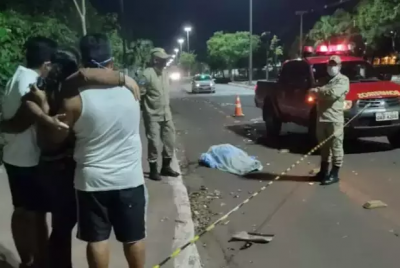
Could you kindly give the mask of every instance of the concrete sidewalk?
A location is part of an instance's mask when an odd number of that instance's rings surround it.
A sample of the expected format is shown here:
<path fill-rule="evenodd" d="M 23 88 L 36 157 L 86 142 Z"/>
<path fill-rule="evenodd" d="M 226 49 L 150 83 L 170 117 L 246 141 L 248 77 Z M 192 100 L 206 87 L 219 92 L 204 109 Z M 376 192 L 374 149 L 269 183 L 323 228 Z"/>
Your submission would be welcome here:
<path fill-rule="evenodd" d="M 147 245 L 146 267 L 151 267 L 170 255 L 175 247 L 179 246 L 189 237 L 194 235 L 193 227 L 186 189 L 183 185 L 181 176 L 178 178 L 167 178 L 161 182 L 153 182 L 146 179 L 146 184 L 149 190 L 150 200 L 148 209 L 147 228 L 148 232 Z M 0 268 L 4 268 L 17 267 L 18 262 L 18 258 L 12 238 L 10 230 L 10 225 L 12 209 L 10 193 L 6 174 L 2 166 L 0 172 L 0 210 L 1 214 L 0 221 Z M 197 256 L 194 265 L 188 265 L 189 259 L 193 264 L 193 258 L 184 254 L 178 257 L 175 262 L 171 261 L 162 267 L 168 268 L 175 267 L 180 267 L 184 268 L 191 267 L 196 268 L 200 267 L 197 250 L 195 247 L 191 247 L 186 253 Z M 123 268 L 127 266 L 121 245 L 117 242 L 113 236 L 110 241 L 112 253 L 110 267 L 115 268 Z M 80 268 L 87 267 L 86 260 L 86 244 L 81 242 L 74 238 L 73 245 L 73 258 L 74 268 Z M 147 161 L 145 159 L 147 155 L 146 148 L 147 140 L 142 132 L 144 173 L 148 173 Z M 174 165 L 179 168 L 176 160 Z M 76 229 L 72 234 L 76 236 Z M 179 204 L 181 202 L 188 204 Z"/>

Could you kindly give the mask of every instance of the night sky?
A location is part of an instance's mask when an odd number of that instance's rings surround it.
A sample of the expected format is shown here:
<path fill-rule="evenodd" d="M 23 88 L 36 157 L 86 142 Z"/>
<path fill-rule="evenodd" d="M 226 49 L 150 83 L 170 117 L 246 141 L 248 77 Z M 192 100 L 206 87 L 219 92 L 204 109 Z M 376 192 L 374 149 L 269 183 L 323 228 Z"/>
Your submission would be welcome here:
<path fill-rule="evenodd" d="M 202 56 L 206 51 L 206 42 L 215 31 L 249 31 L 249 0 L 146 0 L 142 1 L 136 0 L 125 0 L 126 25 L 124 25 L 134 39 L 139 38 L 151 39 L 156 45 L 171 50 L 177 46 L 176 39 L 185 36 L 182 27 L 187 24 L 193 27 L 190 42 L 191 49 Z M 339 0 L 253 0 L 253 34 L 260 34 L 267 30 L 278 35 L 288 47 L 299 32 L 299 17 L 294 14 L 296 10 L 306 10 L 315 9 L 315 12 L 305 16 L 304 25 L 306 30 L 310 28 L 320 16 L 333 13 L 335 8 L 324 10 L 323 6 Z M 101 12 L 111 11 L 116 13 L 119 9 L 119 0 L 90 0 Z M 357 0 L 340 6 L 347 8 L 357 3 Z"/>

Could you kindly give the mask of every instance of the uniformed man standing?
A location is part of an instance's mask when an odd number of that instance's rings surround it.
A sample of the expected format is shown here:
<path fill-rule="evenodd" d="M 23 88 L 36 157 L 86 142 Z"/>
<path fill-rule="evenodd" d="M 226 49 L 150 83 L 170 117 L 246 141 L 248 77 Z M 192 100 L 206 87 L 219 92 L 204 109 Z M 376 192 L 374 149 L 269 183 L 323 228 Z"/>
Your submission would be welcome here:
<path fill-rule="evenodd" d="M 321 148 L 321 168 L 317 176 L 322 185 L 330 185 L 339 182 L 339 170 L 343 163 L 344 152 L 343 147 L 343 139 L 344 135 L 343 131 L 344 125 L 344 111 L 345 99 L 349 89 L 349 79 L 340 72 L 341 68 L 341 60 L 339 56 L 332 56 L 328 62 L 327 71 L 330 77 L 329 83 L 321 87 L 310 89 L 311 94 L 315 94 L 317 99 L 317 122 L 316 126 L 317 132 L 317 137 L 320 142 L 324 141 L 334 133 L 334 137 L 327 141 Z M 333 167 L 329 170 L 331 162 Z"/>
<path fill-rule="evenodd" d="M 151 60 L 150 67 L 145 69 L 139 81 L 141 88 L 143 116 L 148 142 L 148 159 L 150 167 L 150 171 L 149 178 L 157 181 L 161 180 L 160 174 L 163 176 L 176 177 L 180 174 L 173 170 L 170 165 L 174 154 L 175 144 L 175 130 L 170 109 L 169 82 L 169 78 L 165 68 L 167 61 L 171 56 L 166 53 L 164 49 L 160 48 L 154 48 L 151 52 Z M 157 161 L 158 157 L 158 143 L 161 138 L 163 145 L 162 159 L 163 157 L 161 172 L 159 173 Z"/>

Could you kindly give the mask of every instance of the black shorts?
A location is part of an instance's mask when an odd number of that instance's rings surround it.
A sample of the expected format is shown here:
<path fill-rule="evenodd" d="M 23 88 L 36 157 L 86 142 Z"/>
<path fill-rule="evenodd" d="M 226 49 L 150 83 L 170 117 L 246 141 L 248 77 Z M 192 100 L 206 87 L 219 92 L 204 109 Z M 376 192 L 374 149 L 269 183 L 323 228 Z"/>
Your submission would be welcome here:
<path fill-rule="evenodd" d="M 40 212 L 50 212 L 49 200 L 39 175 L 37 166 L 33 167 L 19 167 L 11 165 L 4 163 L 5 168 L 7 173 L 12 199 L 13 206 L 16 208 L 21 208 L 25 209 L 29 211 Z"/>
<path fill-rule="evenodd" d="M 45 190 L 49 199 L 50 207 L 52 215 L 53 227 L 61 225 L 72 226 L 75 226 L 77 216 L 75 190 L 73 180 L 74 182 L 75 161 L 69 157 L 54 160 L 41 161 L 38 168 L 41 179 L 43 182 Z"/>
<path fill-rule="evenodd" d="M 108 240 L 112 229 L 113 228 L 117 240 L 123 243 L 130 243 L 139 241 L 144 239 L 146 235 L 146 217 L 147 195 L 145 187 L 142 185 L 138 187 L 120 190 L 103 191 L 89 192 L 77 191 L 78 213 L 78 233 L 77 238 L 87 242 L 98 242 Z"/>

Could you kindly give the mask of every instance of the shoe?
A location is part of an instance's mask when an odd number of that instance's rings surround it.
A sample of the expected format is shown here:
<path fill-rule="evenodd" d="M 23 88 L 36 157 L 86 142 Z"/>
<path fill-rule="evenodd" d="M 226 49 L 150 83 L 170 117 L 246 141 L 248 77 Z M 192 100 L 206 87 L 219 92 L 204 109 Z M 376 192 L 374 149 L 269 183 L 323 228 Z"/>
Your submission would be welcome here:
<path fill-rule="evenodd" d="M 158 171 L 158 166 L 157 162 L 150 162 L 149 165 L 150 166 L 149 179 L 155 181 L 161 181 L 162 179 Z"/>
<path fill-rule="evenodd" d="M 316 174 L 315 179 L 320 182 L 321 182 L 329 175 L 329 171 L 330 163 L 326 162 L 321 162 L 320 169 L 320 171 Z"/>
<path fill-rule="evenodd" d="M 326 186 L 334 184 L 339 182 L 339 173 L 340 167 L 334 166 L 333 166 L 331 171 L 328 177 L 327 175 L 323 181 L 322 179 L 321 185 L 325 185 Z"/>
<path fill-rule="evenodd" d="M 163 161 L 161 172 L 160 172 L 162 176 L 173 177 L 178 177 L 180 174 L 172 169 L 170 166 L 171 162 L 171 159 L 169 158 L 164 158 Z"/>

